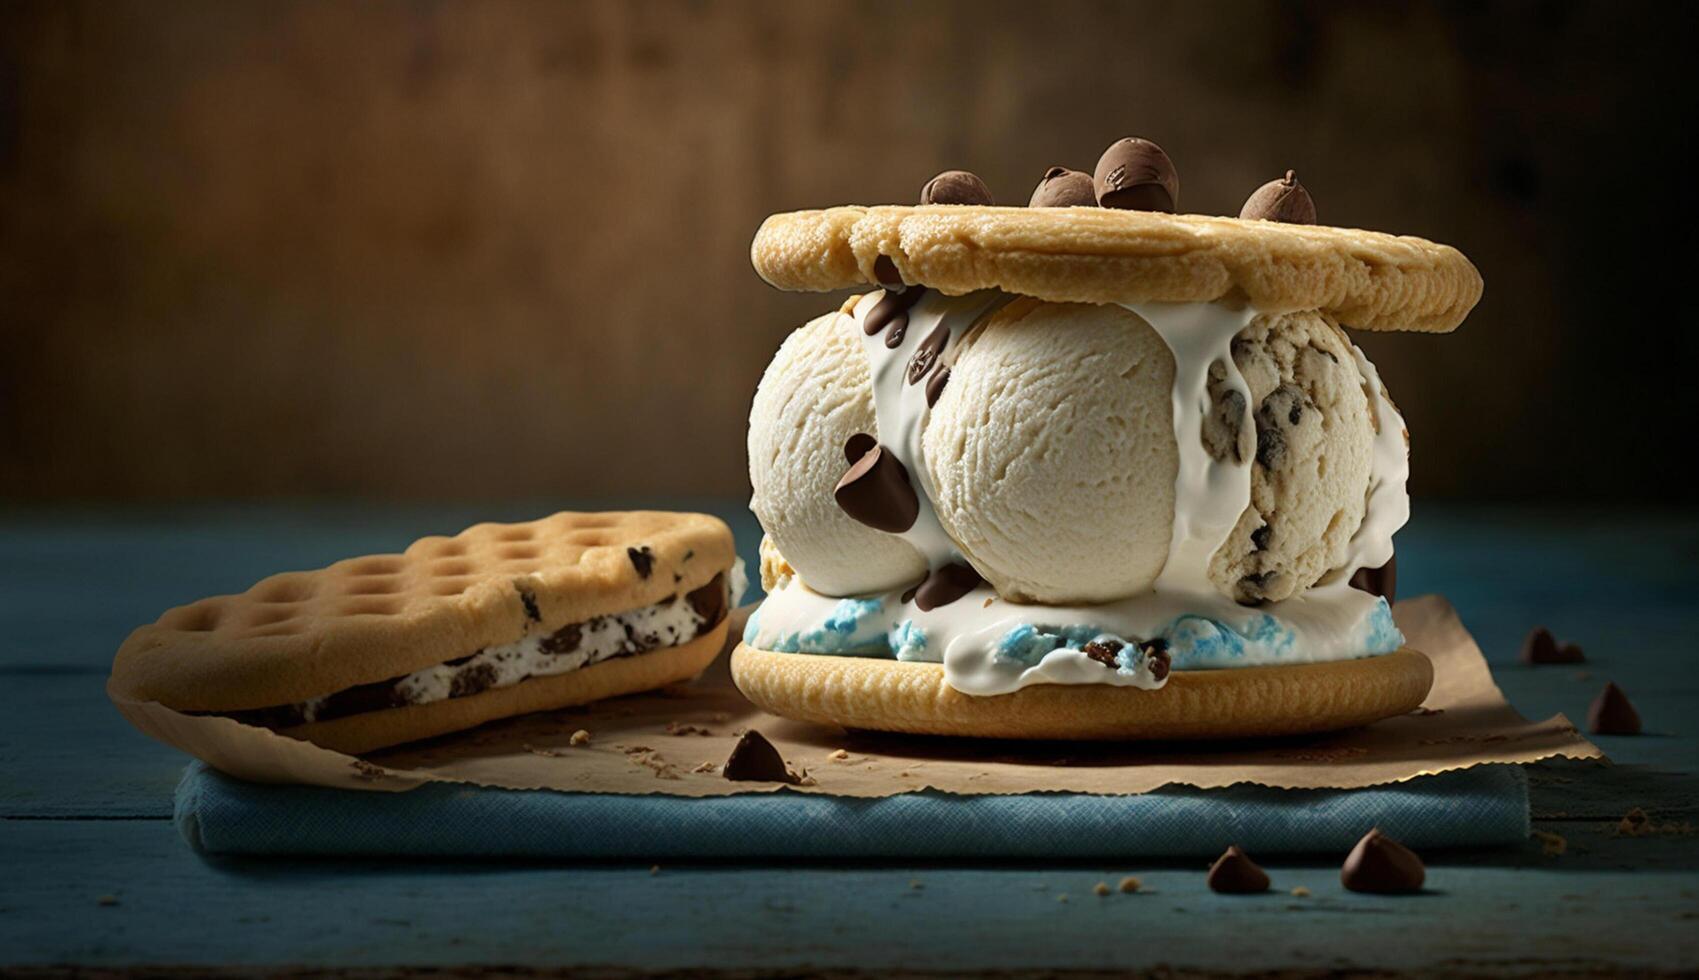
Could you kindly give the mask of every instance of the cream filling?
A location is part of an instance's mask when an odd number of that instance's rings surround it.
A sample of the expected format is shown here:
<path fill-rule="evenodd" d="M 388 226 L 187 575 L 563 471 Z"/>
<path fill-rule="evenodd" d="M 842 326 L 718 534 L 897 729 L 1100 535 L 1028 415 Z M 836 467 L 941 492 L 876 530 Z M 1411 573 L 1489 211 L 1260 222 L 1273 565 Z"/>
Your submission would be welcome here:
<path fill-rule="evenodd" d="M 1384 600 L 1348 586 L 1358 568 L 1382 566 L 1392 555 L 1392 536 L 1409 518 L 1404 420 L 1386 397 L 1375 369 L 1353 344 L 1353 352 L 1368 389 L 1377 429 L 1365 518 L 1350 543 L 1347 561 L 1311 589 L 1278 603 L 1246 608 L 1219 593 L 1208 578 L 1208 564 L 1250 504 L 1251 461 L 1214 460 L 1204 447 L 1200 432 L 1210 409 L 1208 375 L 1211 364 L 1222 363 L 1227 383 L 1252 401 L 1231 355 L 1231 342 L 1257 312 L 1215 303 L 1122 304 L 1154 327 L 1174 355 L 1173 419 L 1179 455 L 1173 528 L 1167 561 L 1149 592 L 1089 607 L 1017 604 L 999 598 L 988 585 L 929 612 L 902 601 L 903 588 L 879 595 L 841 599 L 816 594 L 794 578 L 769 596 L 746 630 L 744 641 L 764 650 L 887 656 L 943 664 L 947 684 L 969 695 L 997 695 L 1040 683 L 1103 683 L 1152 689 L 1164 685 L 1167 673 L 1141 652 L 1138 642 L 1163 639 L 1175 670 L 1340 660 L 1387 652 L 1403 643 Z M 933 569 L 965 559 L 936 519 L 922 437 L 929 410 L 922 383 L 908 385 L 903 373 L 916 348 L 940 326 L 950 330 L 949 353 L 973 323 L 1013 297 L 992 289 L 952 298 L 930 290 L 911 310 L 903 343 L 888 349 L 884 333 L 863 338 L 870 364 L 879 438 L 916 479 L 921 515 L 903 536 Z M 1114 669 L 1087 655 L 1080 647 L 1093 640 L 1123 643 Z M 875 292 L 858 300 L 851 315 L 860 324 L 881 296 Z"/>

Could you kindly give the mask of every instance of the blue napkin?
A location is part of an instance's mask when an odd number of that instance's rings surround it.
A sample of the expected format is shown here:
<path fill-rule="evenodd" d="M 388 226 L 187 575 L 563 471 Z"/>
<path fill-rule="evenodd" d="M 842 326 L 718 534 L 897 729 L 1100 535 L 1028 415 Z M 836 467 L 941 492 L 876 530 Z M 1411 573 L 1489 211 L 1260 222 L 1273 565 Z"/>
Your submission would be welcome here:
<path fill-rule="evenodd" d="M 241 782 L 195 761 L 176 790 L 175 821 L 192 846 L 207 854 L 664 859 L 713 858 L 1112 858 L 1213 857 L 1232 842 L 1255 854 L 1344 851 L 1373 826 L 1417 849 L 1523 842 L 1529 834 L 1528 781 L 1519 766 L 1491 765 L 1379 787 L 1354 790 L 1282 790 L 1247 785 L 1207 791 L 1177 786 L 1138 796 L 1055 794 L 964 796 L 928 792 L 862 799 L 780 792 L 706 798 L 515 791 L 433 783 L 401 794 Z"/>

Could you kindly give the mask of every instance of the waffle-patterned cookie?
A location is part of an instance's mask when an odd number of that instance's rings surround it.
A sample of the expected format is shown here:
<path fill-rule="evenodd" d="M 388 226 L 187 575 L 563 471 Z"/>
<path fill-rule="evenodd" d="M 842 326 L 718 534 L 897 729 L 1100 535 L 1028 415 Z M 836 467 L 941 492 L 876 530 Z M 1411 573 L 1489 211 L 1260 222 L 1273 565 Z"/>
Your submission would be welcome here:
<path fill-rule="evenodd" d="M 954 295 L 991 288 L 1051 301 L 1100 303 L 1207 302 L 1241 296 L 1266 313 L 1317 310 L 1343 324 L 1360 329 L 1446 332 L 1456 328 L 1481 296 L 1483 282 L 1476 268 L 1456 249 L 1419 238 L 1352 229 L 1258 220 L 1084 207 L 1019 208 L 962 205 L 849 207 L 775 214 L 764 221 L 752 245 L 752 262 L 763 279 L 782 289 L 822 291 L 891 282 L 892 276 Z"/>
<path fill-rule="evenodd" d="M 496 717 L 639 690 L 694 676 L 721 647 L 735 548 L 725 523 L 707 515 L 664 512 L 562 513 L 523 524 L 479 524 L 453 537 L 424 537 L 400 553 L 339 561 L 325 569 L 272 575 L 240 595 L 207 598 L 166 612 L 156 623 L 135 630 L 118 651 L 107 688 L 115 700 L 154 701 L 182 712 L 225 714 L 344 750 L 358 751 L 468 727 Z M 551 676 L 524 673 L 541 659 Z"/>

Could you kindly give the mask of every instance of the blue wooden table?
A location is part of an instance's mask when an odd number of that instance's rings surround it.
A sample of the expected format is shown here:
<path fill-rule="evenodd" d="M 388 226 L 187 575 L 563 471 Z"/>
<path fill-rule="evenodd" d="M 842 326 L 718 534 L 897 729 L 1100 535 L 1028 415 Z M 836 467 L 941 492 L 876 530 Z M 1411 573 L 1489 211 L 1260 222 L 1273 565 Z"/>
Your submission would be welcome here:
<path fill-rule="evenodd" d="M 1641 710 L 1648 735 L 1597 739 L 1616 765 L 1544 764 L 1531 770 L 1536 828 L 1565 839 L 1563 855 L 1546 854 L 1541 841 L 1488 852 L 1428 854 L 1430 893 L 1410 899 L 1355 896 L 1338 887 L 1336 855 L 1270 863 L 1278 891 L 1250 899 L 1210 894 L 1197 865 L 1112 866 L 1089 863 L 841 865 L 613 865 L 203 860 L 180 841 L 168 817 L 183 757 L 134 733 L 107 703 L 101 688 L 112 652 L 129 629 L 181 601 L 242 588 L 272 570 L 316 566 L 349 554 L 398 549 L 418 534 L 451 532 L 478 519 L 522 519 L 558 508 L 541 503 L 481 507 L 209 506 L 125 511 L 37 510 L 0 512 L 0 966 L 65 964 L 263 967 L 366 966 L 600 966 L 637 970 L 823 971 L 1124 970 L 1167 964 L 1202 971 L 1384 969 L 1452 972 L 1565 968 L 1699 969 L 1699 603 L 1695 599 L 1699 520 L 1690 515 L 1422 507 L 1399 539 L 1401 593 L 1446 592 L 1480 641 L 1512 703 L 1532 718 L 1563 711 L 1578 722 L 1606 678 L 1619 682 Z M 1586 647 L 1583 667 L 1522 668 L 1514 663 L 1520 635 L 1541 622 Z M 671 502 L 723 514 L 751 559 L 758 532 L 736 502 Z M 1661 832 L 1630 837 L 1616 828 L 1629 809 L 1642 808 Z M 1135 874 L 1143 892 L 1098 899 L 1091 886 Z"/>

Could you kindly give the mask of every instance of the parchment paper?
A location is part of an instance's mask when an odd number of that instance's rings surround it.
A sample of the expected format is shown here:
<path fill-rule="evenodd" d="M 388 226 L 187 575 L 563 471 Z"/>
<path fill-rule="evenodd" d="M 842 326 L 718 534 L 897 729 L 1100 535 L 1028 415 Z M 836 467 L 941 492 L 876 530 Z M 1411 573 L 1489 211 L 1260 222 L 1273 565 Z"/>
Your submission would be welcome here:
<path fill-rule="evenodd" d="M 1351 788 L 1396 782 L 1485 763 L 1528 763 L 1551 757 L 1604 758 L 1563 715 L 1531 723 L 1507 704 L 1478 648 L 1447 601 L 1437 595 L 1398 602 L 1393 613 L 1410 646 L 1427 654 L 1435 663 L 1435 686 L 1421 710 L 1363 728 L 1329 735 L 1206 744 L 1095 743 L 990 741 L 853 732 L 781 720 L 756 709 L 735 690 L 723 656 L 697 681 L 662 691 L 500 722 L 460 734 L 355 758 L 222 718 L 184 715 L 153 702 L 118 702 L 119 709 L 141 730 L 242 779 L 400 792 L 432 781 L 447 781 L 506 788 L 700 797 L 775 791 L 776 784 L 726 781 L 718 770 L 743 730 L 757 728 L 777 746 L 792 769 L 807 776 L 797 792 L 873 798 L 926 789 L 962 794 L 1014 794 L 1048 791 L 1133 795 L 1176 783 L 1211 789 L 1245 782 L 1283 788 Z M 591 733 L 588 745 L 571 746 L 571 736 L 580 729 Z"/>

